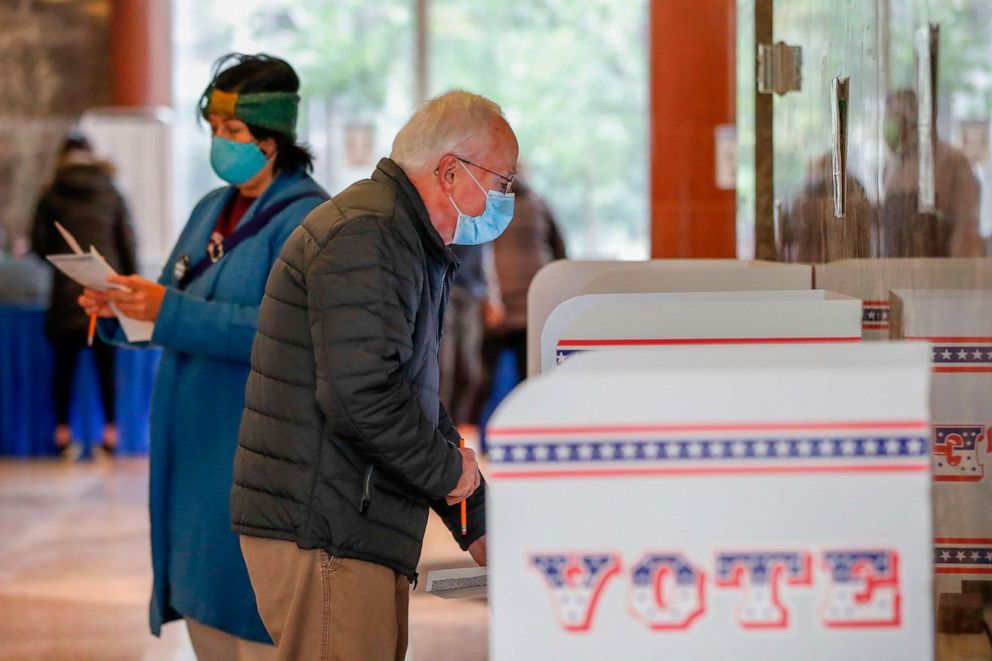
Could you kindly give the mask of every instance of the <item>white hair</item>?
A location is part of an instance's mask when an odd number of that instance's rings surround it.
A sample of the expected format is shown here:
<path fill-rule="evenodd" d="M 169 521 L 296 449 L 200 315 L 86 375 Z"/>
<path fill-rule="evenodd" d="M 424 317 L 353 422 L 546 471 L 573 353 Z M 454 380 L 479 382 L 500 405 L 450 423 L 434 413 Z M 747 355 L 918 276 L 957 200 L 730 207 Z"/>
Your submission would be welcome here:
<path fill-rule="evenodd" d="M 498 104 L 482 96 L 461 90 L 453 90 L 431 99 L 422 105 L 397 134 L 394 140 L 390 157 L 408 173 L 422 173 L 435 169 L 440 158 L 449 153 L 458 154 L 467 142 L 479 137 L 480 133 L 491 131 L 493 119 L 505 119 L 503 112 Z"/>

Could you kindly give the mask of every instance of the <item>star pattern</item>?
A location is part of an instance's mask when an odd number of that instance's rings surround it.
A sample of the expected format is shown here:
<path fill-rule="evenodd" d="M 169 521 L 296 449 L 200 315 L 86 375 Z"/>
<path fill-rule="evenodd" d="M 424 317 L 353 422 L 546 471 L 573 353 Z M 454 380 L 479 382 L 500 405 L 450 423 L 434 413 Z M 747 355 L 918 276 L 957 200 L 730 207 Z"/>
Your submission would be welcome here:
<path fill-rule="evenodd" d="M 931 351 L 932 362 L 938 364 L 960 364 L 969 363 L 992 364 L 992 348 L 988 345 L 980 345 L 970 344 L 968 345 L 936 346 Z"/>
<path fill-rule="evenodd" d="M 930 449 L 927 439 L 919 437 L 851 437 L 847 438 L 733 439 L 701 439 L 605 441 L 595 440 L 572 442 L 539 443 L 533 442 L 501 443 L 490 449 L 493 462 L 503 464 L 597 462 L 633 463 L 647 461 L 657 462 L 760 461 L 783 459 L 821 460 L 843 458 L 895 458 L 928 456 Z"/>
<path fill-rule="evenodd" d="M 889 310 L 888 306 L 883 307 L 875 306 L 863 306 L 862 319 L 862 323 L 887 323 L 889 320 Z"/>
<path fill-rule="evenodd" d="M 556 365 L 560 365 L 564 363 L 566 359 L 575 354 L 582 353 L 584 352 L 584 350 L 578 349 L 556 349 Z"/>
<path fill-rule="evenodd" d="M 992 568 L 992 539 L 989 543 L 981 545 L 951 546 L 941 544 L 934 549 L 934 554 L 938 571 L 941 566 L 974 566 L 978 568 Z"/>

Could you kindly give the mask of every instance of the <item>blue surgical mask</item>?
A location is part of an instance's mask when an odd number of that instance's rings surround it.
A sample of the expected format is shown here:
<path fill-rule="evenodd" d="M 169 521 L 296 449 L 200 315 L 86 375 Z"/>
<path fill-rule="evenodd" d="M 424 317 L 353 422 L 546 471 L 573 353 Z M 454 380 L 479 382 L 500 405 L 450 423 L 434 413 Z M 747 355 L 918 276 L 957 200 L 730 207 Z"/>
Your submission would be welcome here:
<path fill-rule="evenodd" d="M 453 244 L 466 245 L 474 245 L 493 241 L 503 233 L 513 218 L 515 194 L 511 193 L 504 193 L 493 190 L 486 191 L 471 172 L 462 162 L 457 161 L 486 195 L 486 206 L 481 215 L 471 216 L 463 214 L 449 194 L 449 200 L 458 213 L 458 217 L 453 240 Z"/>
<path fill-rule="evenodd" d="M 265 166 L 269 160 L 254 142 L 237 142 L 215 136 L 212 140 L 210 158 L 211 165 L 218 177 L 234 186 L 238 186 L 248 181 L 258 174 Z"/>

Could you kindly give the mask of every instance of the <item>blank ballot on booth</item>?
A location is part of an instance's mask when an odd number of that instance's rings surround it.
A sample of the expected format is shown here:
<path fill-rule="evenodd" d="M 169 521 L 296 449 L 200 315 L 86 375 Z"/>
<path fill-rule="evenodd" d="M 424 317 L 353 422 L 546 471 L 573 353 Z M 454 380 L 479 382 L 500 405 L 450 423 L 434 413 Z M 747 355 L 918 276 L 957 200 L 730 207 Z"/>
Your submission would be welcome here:
<path fill-rule="evenodd" d="M 488 498 L 492 659 L 532 659 L 930 659 L 932 651 L 927 348 L 914 344 L 814 345 L 671 347 L 577 356 L 558 369 L 522 384 L 496 411 L 488 431 L 491 447 Z"/>

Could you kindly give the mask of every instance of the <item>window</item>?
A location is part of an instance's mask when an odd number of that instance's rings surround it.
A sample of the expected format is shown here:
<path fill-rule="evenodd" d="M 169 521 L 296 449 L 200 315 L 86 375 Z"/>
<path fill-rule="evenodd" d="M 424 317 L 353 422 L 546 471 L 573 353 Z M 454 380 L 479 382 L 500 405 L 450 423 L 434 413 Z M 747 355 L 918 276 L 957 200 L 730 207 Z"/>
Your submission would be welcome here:
<path fill-rule="evenodd" d="M 573 256 L 595 258 L 646 258 L 648 253 L 647 166 L 648 95 L 647 0 L 618 3 L 611 0 L 589 0 L 580 6 L 561 0 L 521 3 L 504 0 L 427 0 L 428 92 L 433 95 L 457 87 L 484 94 L 502 105 L 519 138 L 526 177 L 554 209 Z M 268 52 L 289 60 L 303 80 L 300 136 L 316 154 L 315 177 L 333 194 L 370 173 L 379 157 L 388 155 L 393 136 L 415 107 L 417 0 L 320 0 L 304 4 L 281 0 L 177 0 L 174 96 L 177 107 L 177 169 L 178 207 L 185 215 L 208 189 L 221 183 L 210 172 L 208 131 L 195 120 L 196 101 L 209 80 L 212 63 L 227 51 Z"/>

